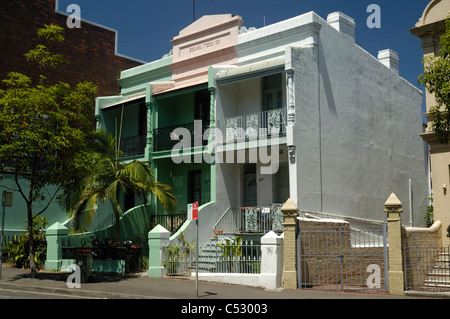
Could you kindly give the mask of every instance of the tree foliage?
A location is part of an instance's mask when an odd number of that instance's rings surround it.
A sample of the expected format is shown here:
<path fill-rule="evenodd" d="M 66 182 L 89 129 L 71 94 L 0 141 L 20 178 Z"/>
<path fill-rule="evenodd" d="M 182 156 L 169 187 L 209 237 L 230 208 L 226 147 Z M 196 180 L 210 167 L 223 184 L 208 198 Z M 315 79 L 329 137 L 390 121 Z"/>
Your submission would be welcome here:
<path fill-rule="evenodd" d="M 132 192 L 145 200 L 150 196 L 154 194 L 165 210 L 169 211 L 173 210 L 177 205 L 177 201 L 171 188 L 167 185 L 156 181 L 153 171 L 148 163 L 136 160 L 128 163 L 121 160 L 121 153 L 116 139 L 110 134 L 102 130 L 93 132 L 88 143 L 88 150 L 92 152 L 94 163 L 92 170 L 90 171 L 78 189 L 69 189 L 61 199 L 61 203 L 65 206 L 67 211 L 72 219 L 73 228 L 78 231 L 83 231 L 88 227 L 92 220 L 99 202 L 111 201 L 113 208 L 115 217 L 116 233 L 116 240 L 120 240 L 120 217 L 123 212 L 119 202 L 120 194 L 124 194 Z"/>
<path fill-rule="evenodd" d="M 419 76 L 419 85 L 424 85 L 429 92 L 435 96 L 436 103 L 437 104 L 429 108 L 428 115 L 432 122 L 432 129 L 435 133 L 438 141 L 443 144 L 448 144 L 450 133 L 450 56 L 450 18 L 446 22 L 446 30 L 445 34 L 441 36 L 440 41 L 441 48 L 439 57 L 428 57 L 424 58 L 424 73 Z"/>
<path fill-rule="evenodd" d="M 27 204 L 27 217 L 30 248 L 30 266 L 33 277 L 37 271 L 34 261 L 33 234 L 33 223 L 36 217 L 42 214 L 57 197 L 60 191 L 73 187 L 80 183 L 80 178 L 91 163 L 86 147 L 86 138 L 93 125 L 94 115 L 93 103 L 97 90 L 96 86 L 90 82 L 82 82 L 73 87 L 64 82 L 48 83 L 47 76 L 50 72 L 65 63 L 66 59 L 59 54 L 50 51 L 49 47 L 55 48 L 63 42 L 63 28 L 51 25 L 38 30 L 38 35 L 45 44 L 40 44 L 25 54 L 31 69 L 37 64 L 39 72 L 38 84 L 33 82 L 30 76 L 11 71 L 3 82 L 7 87 L 0 91 L 0 163 L 3 178 L 11 178 L 14 182 L 14 187 L 9 189 L 18 192 Z M 43 205 L 33 205 L 38 201 Z"/>

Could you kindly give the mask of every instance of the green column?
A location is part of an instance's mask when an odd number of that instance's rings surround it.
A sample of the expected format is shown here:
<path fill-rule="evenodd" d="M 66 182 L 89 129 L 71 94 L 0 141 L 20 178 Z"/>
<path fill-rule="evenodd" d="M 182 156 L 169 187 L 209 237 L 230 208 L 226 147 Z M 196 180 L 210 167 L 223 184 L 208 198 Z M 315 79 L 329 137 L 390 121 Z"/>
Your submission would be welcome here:
<path fill-rule="evenodd" d="M 159 224 L 148 233 L 149 259 L 148 277 L 158 278 L 162 278 L 165 273 L 164 265 L 163 267 L 164 253 L 163 246 L 170 244 L 170 232 L 166 229 L 160 225 Z"/>
<path fill-rule="evenodd" d="M 46 230 L 47 250 L 45 265 L 45 270 L 53 270 L 57 271 L 61 270 L 62 262 L 62 246 L 61 239 L 67 236 L 69 232 L 69 229 L 60 223 L 58 222 L 51 226 Z"/>
<path fill-rule="evenodd" d="M 151 96 L 146 100 L 147 114 L 147 129 L 146 150 L 146 160 L 150 162 L 152 158 L 153 148 L 153 141 L 154 135 L 153 137 L 154 122 L 155 104 L 156 104 L 152 96 Z"/>
<path fill-rule="evenodd" d="M 215 136 L 214 132 L 215 124 L 215 88 L 213 87 L 209 87 L 210 95 L 210 133 L 208 143 L 209 145 L 213 145 Z M 210 164 L 210 201 L 215 203 L 216 199 L 216 172 L 215 161 L 211 163 Z M 215 150 L 212 151 L 215 153 Z"/>

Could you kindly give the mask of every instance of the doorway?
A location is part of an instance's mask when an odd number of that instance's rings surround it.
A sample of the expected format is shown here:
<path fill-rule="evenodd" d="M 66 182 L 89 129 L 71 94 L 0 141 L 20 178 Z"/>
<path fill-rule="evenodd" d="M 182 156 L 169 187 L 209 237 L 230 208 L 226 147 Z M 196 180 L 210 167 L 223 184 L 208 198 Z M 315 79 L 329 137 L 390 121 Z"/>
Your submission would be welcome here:
<path fill-rule="evenodd" d="M 257 206 L 257 191 L 256 168 L 256 164 L 245 164 L 244 167 L 244 188 L 243 201 L 244 207 L 252 207 Z"/>

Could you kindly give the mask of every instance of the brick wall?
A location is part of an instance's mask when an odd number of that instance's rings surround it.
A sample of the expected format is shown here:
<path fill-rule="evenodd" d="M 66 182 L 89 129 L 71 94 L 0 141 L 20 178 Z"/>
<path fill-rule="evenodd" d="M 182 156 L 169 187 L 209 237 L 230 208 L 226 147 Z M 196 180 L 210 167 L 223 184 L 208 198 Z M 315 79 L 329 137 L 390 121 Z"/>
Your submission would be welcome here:
<path fill-rule="evenodd" d="M 403 251 L 404 263 L 406 267 L 406 282 L 410 288 L 419 288 L 428 274 L 427 267 L 432 267 L 438 259 L 441 249 L 438 247 L 442 247 L 442 240 L 441 236 L 442 222 L 437 220 L 430 228 L 402 227 L 402 243 L 405 250 Z"/>
<path fill-rule="evenodd" d="M 402 227 L 402 241 L 404 246 L 408 248 L 409 247 L 441 247 L 442 245 L 441 230 L 442 226 L 442 222 L 438 221 L 428 228 L 408 227 Z"/>
<path fill-rule="evenodd" d="M 0 79 L 4 79 L 9 71 L 15 71 L 36 76 L 38 70 L 30 67 L 23 55 L 35 46 L 38 40 L 36 34 L 38 28 L 42 28 L 46 24 L 55 24 L 65 28 L 65 40 L 60 53 L 64 54 L 69 60 L 70 64 L 62 66 L 55 71 L 48 79 L 52 81 L 61 80 L 72 85 L 84 80 L 93 81 L 99 88 L 98 96 L 118 94 L 120 89 L 117 80 L 122 70 L 141 65 L 139 62 L 116 55 L 115 49 L 116 45 L 116 32 L 98 26 L 83 22 L 80 29 L 71 29 L 66 26 L 67 16 L 55 12 L 55 0 L 39 0 L 33 1 L 9 0 L 0 2 Z"/>

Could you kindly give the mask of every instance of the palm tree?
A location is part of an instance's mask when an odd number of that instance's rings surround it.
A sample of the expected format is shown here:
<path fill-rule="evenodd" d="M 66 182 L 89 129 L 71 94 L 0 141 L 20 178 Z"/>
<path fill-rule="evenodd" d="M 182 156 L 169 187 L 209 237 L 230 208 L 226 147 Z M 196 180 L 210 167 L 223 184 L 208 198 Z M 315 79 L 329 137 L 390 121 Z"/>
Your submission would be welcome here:
<path fill-rule="evenodd" d="M 64 193 L 61 198 L 61 202 L 72 219 L 72 225 L 75 230 L 80 231 L 85 231 L 90 224 L 97 208 L 98 202 L 111 201 L 114 210 L 116 230 L 115 232 L 116 240 L 120 240 L 120 218 L 122 211 L 119 202 L 119 197 L 121 192 L 125 194 L 130 191 L 143 197 L 145 203 L 148 196 L 155 195 L 165 210 L 170 211 L 176 207 L 177 201 L 170 187 L 155 180 L 154 173 L 148 163 L 136 160 L 129 163 L 125 163 L 120 160 L 121 153 L 115 138 L 104 131 L 100 130 L 94 132 L 88 144 L 88 149 L 92 151 L 93 159 L 93 166 L 86 176 L 78 189 L 73 189 Z"/>

